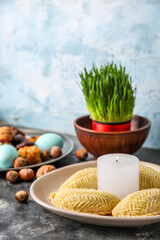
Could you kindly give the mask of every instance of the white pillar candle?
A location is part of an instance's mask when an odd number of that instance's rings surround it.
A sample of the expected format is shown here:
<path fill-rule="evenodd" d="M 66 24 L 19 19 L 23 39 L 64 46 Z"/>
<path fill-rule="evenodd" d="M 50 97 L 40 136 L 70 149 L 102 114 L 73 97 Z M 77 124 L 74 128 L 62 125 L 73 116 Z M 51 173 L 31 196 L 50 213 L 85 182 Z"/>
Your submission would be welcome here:
<path fill-rule="evenodd" d="M 139 159 L 133 155 L 116 153 L 118 154 L 107 154 L 102 156 L 97 159 L 97 167 L 98 185 L 98 189 L 100 190 L 104 190 L 111 193 L 115 195 L 120 199 L 122 199 L 126 196 L 131 193 L 139 190 Z"/>

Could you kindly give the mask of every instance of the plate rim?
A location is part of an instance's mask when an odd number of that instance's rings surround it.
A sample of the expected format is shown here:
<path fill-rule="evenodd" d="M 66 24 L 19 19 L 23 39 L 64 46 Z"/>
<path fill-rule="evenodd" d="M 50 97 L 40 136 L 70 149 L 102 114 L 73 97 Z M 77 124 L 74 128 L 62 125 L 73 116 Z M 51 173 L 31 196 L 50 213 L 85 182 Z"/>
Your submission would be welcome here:
<path fill-rule="evenodd" d="M 59 135 L 70 144 L 70 146 L 66 153 L 57 158 L 52 158 L 44 162 L 36 164 L 29 165 L 21 167 L 14 168 L 14 167 L 7 168 L 1 169 L 0 167 L 0 173 L 2 172 L 6 172 L 12 170 L 19 170 L 25 168 L 37 168 L 47 164 L 50 164 L 58 161 L 66 157 L 67 156 L 73 151 L 74 147 L 74 143 L 72 139 L 70 138 L 72 137 L 70 137 L 65 134 L 54 131 L 42 130 L 43 129 L 32 128 L 17 126 L 16 127 L 18 128 L 36 131 L 38 132 L 38 131 L 42 132 L 40 134 L 50 133 L 54 133 Z M 11 126 L 13 125 L 5 124 L 1 124 L 0 127 L 3 126 Z"/>
<path fill-rule="evenodd" d="M 115 223 L 120 221 L 123 223 L 128 222 L 132 222 L 136 223 L 138 218 L 138 220 L 143 220 L 144 224 L 146 224 L 152 220 L 158 222 L 160 221 L 160 215 L 151 216 L 141 217 L 143 216 L 131 217 L 118 217 L 108 216 L 94 215 L 86 213 L 76 212 L 77 211 L 66 210 L 58 208 L 55 207 L 50 204 L 48 204 L 41 200 L 36 196 L 34 192 L 34 188 L 37 183 L 38 182 L 47 177 L 55 173 L 56 170 L 56 172 L 69 168 L 73 167 L 72 168 L 76 165 L 80 165 L 84 166 L 89 164 L 87 163 L 93 163 L 94 166 L 95 159 L 84 163 L 77 163 L 62 167 L 44 175 L 37 179 L 31 184 L 30 189 L 30 194 L 34 201 L 38 204 L 55 214 L 60 215 L 66 218 L 71 218 L 67 216 L 63 216 L 64 213 L 68 214 L 74 217 L 86 217 L 90 219 L 92 219 L 94 218 L 98 220 L 113 220 Z M 139 162 L 143 164 L 143 165 L 150 164 L 160 169 L 160 165 L 155 164 L 153 163 L 142 161 Z M 129 225 L 125 227 L 131 227 L 133 226 Z M 80 222 L 82 221 L 78 220 L 76 220 Z M 119 226 L 120 228 L 120 225 L 116 225 Z M 54 209 L 54 213 L 53 211 Z"/>

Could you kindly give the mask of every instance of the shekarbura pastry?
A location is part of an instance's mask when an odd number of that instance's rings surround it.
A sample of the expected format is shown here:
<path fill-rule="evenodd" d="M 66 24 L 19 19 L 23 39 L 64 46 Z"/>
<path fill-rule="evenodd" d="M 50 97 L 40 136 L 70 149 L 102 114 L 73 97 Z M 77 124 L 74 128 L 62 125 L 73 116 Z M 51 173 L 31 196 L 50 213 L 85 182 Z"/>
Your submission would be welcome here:
<path fill-rule="evenodd" d="M 92 189 L 88 189 L 66 188 L 66 189 L 59 191 L 56 193 L 52 193 L 50 197 L 50 200 L 53 206 L 67 210 L 70 210 L 80 212 L 93 214 L 100 215 L 104 215 L 111 214 L 112 209 L 118 204 L 120 200 L 114 195 L 105 191 L 98 190 Z"/>
<path fill-rule="evenodd" d="M 96 167 L 94 168 L 88 168 L 78 171 L 75 173 L 64 182 L 61 186 L 59 190 L 60 192 L 62 189 L 69 188 L 80 188 L 93 189 L 97 189 L 97 169 Z"/>
<path fill-rule="evenodd" d="M 142 165 L 140 165 L 139 168 L 139 182 L 140 190 L 148 189 L 153 188 L 160 188 L 160 173 L 149 167 Z"/>
<path fill-rule="evenodd" d="M 97 168 L 95 167 L 93 168 L 87 168 L 79 171 L 74 174 L 68 179 L 64 182 L 60 188 L 60 190 L 64 189 L 65 188 L 90 188 L 97 189 Z M 148 189 L 153 188 L 160 188 L 160 173 L 149 167 L 143 165 L 139 165 L 139 184 L 140 190 Z"/>
<path fill-rule="evenodd" d="M 152 188 L 154 189 L 150 189 L 138 191 L 128 195 L 118 203 L 112 211 L 112 215 L 115 217 L 119 217 L 142 216 L 149 216 L 156 215 L 160 214 L 160 189 L 156 188 Z"/>

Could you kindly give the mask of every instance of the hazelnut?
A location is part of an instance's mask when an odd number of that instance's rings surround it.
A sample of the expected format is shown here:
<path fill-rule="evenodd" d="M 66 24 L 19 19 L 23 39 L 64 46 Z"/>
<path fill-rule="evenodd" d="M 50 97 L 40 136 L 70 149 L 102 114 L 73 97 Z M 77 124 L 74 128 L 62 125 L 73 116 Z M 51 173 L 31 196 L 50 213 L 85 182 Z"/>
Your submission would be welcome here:
<path fill-rule="evenodd" d="M 14 166 L 15 168 L 20 167 L 26 166 L 27 164 L 27 160 L 21 157 L 17 157 L 14 161 Z"/>
<path fill-rule="evenodd" d="M 56 169 L 55 166 L 51 165 L 44 165 L 42 166 L 37 170 L 36 175 L 37 178 L 41 177 L 42 175 L 46 175 L 45 174 L 50 172 Z"/>
<path fill-rule="evenodd" d="M 62 153 L 61 148 L 57 146 L 53 146 L 50 151 L 50 153 L 53 158 L 57 158 L 57 157 L 61 156 Z"/>
<path fill-rule="evenodd" d="M 7 181 L 8 181 L 12 183 L 16 182 L 16 180 L 17 180 L 19 176 L 18 172 L 14 170 L 11 170 L 7 172 L 6 177 Z"/>
<path fill-rule="evenodd" d="M 29 197 L 27 192 L 23 190 L 18 191 L 15 195 L 15 198 L 17 201 L 22 203 L 27 202 L 28 198 Z"/>
<path fill-rule="evenodd" d="M 41 157 L 42 161 L 47 161 L 49 159 L 50 155 L 48 151 L 46 150 L 42 150 L 41 153 Z"/>
<path fill-rule="evenodd" d="M 31 181 L 34 177 L 35 174 L 33 170 L 28 168 L 28 170 L 26 167 L 25 169 L 21 169 L 19 172 L 19 174 L 20 178 L 24 181 Z"/>
<path fill-rule="evenodd" d="M 81 160 L 85 160 L 88 156 L 88 153 L 86 149 L 78 149 L 76 152 L 76 154 L 77 158 Z"/>

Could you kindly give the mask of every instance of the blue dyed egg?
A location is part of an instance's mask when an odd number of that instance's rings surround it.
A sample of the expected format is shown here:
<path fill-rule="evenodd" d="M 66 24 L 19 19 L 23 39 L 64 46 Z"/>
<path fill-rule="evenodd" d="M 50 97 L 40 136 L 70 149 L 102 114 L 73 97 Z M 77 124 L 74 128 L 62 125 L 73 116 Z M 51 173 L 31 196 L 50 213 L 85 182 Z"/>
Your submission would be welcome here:
<path fill-rule="evenodd" d="M 18 153 L 15 147 L 11 146 L 13 145 L 3 144 L 5 145 L 1 145 L 0 148 L 0 167 L 1 169 L 8 168 L 13 166 L 14 159 L 18 157 Z"/>
<path fill-rule="evenodd" d="M 36 140 L 35 144 L 41 151 L 44 150 L 50 151 L 51 147 L 54 146 L 59 146 L 61 149 L 63 146 L 64 142 L 63 138 L 59 135 L 54 133 L 46 133 L 42 135 Z"/>

